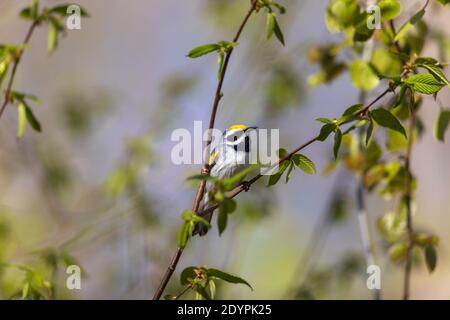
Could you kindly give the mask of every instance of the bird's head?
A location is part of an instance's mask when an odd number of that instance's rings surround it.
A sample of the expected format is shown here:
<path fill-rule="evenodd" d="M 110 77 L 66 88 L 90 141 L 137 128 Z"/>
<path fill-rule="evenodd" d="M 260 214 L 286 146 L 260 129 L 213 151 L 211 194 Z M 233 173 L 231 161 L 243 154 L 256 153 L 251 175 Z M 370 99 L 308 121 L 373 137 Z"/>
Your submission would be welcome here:
<path fill-rule="evenodd" d="M 250 132 L 257 129 L 257 127 L 251 127 L 241 124 L 234 124 L 229 127 L 223 134 L 224 142 L 227 146 L 231 146 L 237 151 L 238 149 L 249 153 L 250 143 Z"/>

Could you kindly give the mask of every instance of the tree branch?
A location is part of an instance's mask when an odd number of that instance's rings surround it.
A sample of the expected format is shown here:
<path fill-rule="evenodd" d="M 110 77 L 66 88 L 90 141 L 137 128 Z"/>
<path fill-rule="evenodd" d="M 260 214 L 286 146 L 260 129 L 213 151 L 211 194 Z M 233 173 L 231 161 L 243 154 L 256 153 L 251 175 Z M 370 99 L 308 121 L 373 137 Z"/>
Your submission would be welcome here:
<path fill-rule="evenodd" d="M 210 146 L 212 138 L 212 129 L 214 128 L 215 120 L 219 104 L 222 97 L 222 88 L 231 56 L 234 50 L 232 47 L 227 53 L 224 62 L 223 69 L 218 82 L 210 116 L 208 135 L 205 154 L 209 154 Z M 166 287 L 168 282 L 172 276 L 175 269 L 183 252 L 183 248 L 177 248 L 175 253 L 158 288 L 153 297 L 153 300 L 159 300 Z M 244 18 L 232 42 L 236 42 L 238 41 L 243 30 L 252 14 L 256 9 L 257 0 L 251 0 L 251 6 Z M 196 214 L 198 210 L 205 190 L 206 181 L 202 180 L 199 186 L 193 203 L 192 210 Z M 209 166 L 208 162 L 204 160 L 201 172 L 203 174 L 209 174 Z"/>
<path fill-rule="evenodd" d="M 1 118 L 10 100 L 10 97 L 17 69 L 23 55 L 25 48 L 21 48 L 18 53 L 14 60 L 13 66 L 7 86 L 4 97 L 4 100 L 0 108 L 0 118 Z M 24 46 L 28 45 L 28 44 L 35 29 L 38 25 L 38 21 L 34 21 L 31 25 L 24 40 L 23 45 Z"/>

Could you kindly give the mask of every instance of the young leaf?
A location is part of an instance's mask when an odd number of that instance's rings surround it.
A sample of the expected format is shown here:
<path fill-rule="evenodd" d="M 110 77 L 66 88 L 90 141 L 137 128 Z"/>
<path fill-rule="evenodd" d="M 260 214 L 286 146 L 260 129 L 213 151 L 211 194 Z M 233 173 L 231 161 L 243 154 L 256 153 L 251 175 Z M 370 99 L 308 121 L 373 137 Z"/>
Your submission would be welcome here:
<path fill-rule="evenodd" d="M 199 268 L 192 266 L 185 268 L 181 273 L 180 275 L 180 279 L 181 285 L 185 285 L 192 284 L 193 281 L 197 276 L 196 270 Z"/>
<path fill-rule="evenodd" d="M 18 107 L 18 119 L 17 138 L 20 139 L 24 135 L 26 128 L 26 121 L 27 123 L 26 116 L 26 108 L 24 104 L 25 103 L 20 103 Z"/>
<path fill-rule="evenodd" d="M 394 38 L 394 42 L 396 42 L 403 38 L 410 29 L 420 20 L 421 20 L 425 13 L 425 10 L 423 9 L 418 12 L 405 23 L 398 31 Z"/>
<path fill-rule="evenodd" d="M 392 245 L 389 249 L 389 256 L 391 260 L 391 261 L 396 262 L 400 260 L 401 258 L 405 256 L 408 249 L 408 244 L 403 242 L 402 242 Z"/>
<path fill-rule="evenodd" d="M 41 126 L 39 122 L 33 113 L 31 109 L 27 104 L 26 102 L 23 102 L 24 107 L 25 105 L 26 118 L 28 122 L 35 131 L 41 132 Z"/>
<path fill-rule="evenodd" d="M 338 155 L 342 140 L 342 133 L 340 129 L 337 129 L 335 133 L 334 144 L 333 150 L 334 152 L 334 156 L 336 160 L 338 156 Z"/>
<path fill-rule="evenodd" d="M 368 146 L 373 133 L 374 125 L 372 120 L 370 120 L 369 125 L 366 132 L 366 136 L 365 140 L 366 146 Z"/>
<path fill-rule="evenodd" d="M 435 247 L 432 245 L 427 245 L 424 249 L 425 259 L 428 270 L 431 274 L 435 269 L 437 264 L 437 253 Z"/>
<path fill-rule="evenodd" d="M 220 279 L 230 283 L 237 284 L 243 284 L 247 286 L 252 290 L 253 290 L 252 286 L 245 280 L 235 275 L 218 270 L 218 269 L 211 268 L 206 271 L 206 273 L 208 277 L 212 277 Z"/>
<path fill-rule="evenodd" d="M 382 21 L 386 21 L 395 19 L 396 18 L 400 15 L 401 9 L 401 8 L 400 4 L 398 0 L 381 0 L 377 5 L 379 6 L 381 13 L 381 15 Z"/>
<path fill-rule="evenodd" d="M 220 49 L 220 45 L 216 44 L 207 44 L 205 45 L 199 46 L 191 50 L 187 55 L 190 58 L 197 58 L 207 54 L 211 53 Z"/>
<path fill-rule="evenodd" d="M 299 154 L 296 154 L 292 156 L 292 160 L 297 167 L 303 171 L 308 174 L 314 174 L 316 173 L 316 169 L 315 165 L 310 159 L 303 155 Z"/>
<path fill-rule="evenodd" d="M 219 235 L 221 235 L 224 231 L 226 229 L 228 217 L 228 214 L 226 206 L 222 202 L 219 206 L 219 212 L 217 220 L 218 229 L 219 231 Z"/>
<path fill-rule="evenodd" d="M 68 9 L 71 5 L 72 4 L 62 4 L 64 5 L 59 5 L 54 7 L 49 10 L 50 13 L 54 13 L 58 14 L 62 16 L 65 16 L 69 14 Z M 80 15 L 83 17 L 89 17 L 89 13 L 83 7 L 79 6 L 80 8 Z"/>
<path fill-rule="evenodd" d="M 336 124 L 332 123 L 327 123 L 329 124 L 326 124 L 322 127 L 318 137 L 317 139 L 320 141 L 325 141 L 328 137 L 336 128 L 337 127 Z"/>
<path fill-rule="evenodd" d="M 169 294 L 168 294 L 164 296 L 164 299 L 167 300 L 176 300 L 177 298 L 176 296 Z"/>
<path fill-rule="evenodd" d="M 191 222 L 186 222 L 182 224 L 178 232 L 177 237 L 178 246 L 182 249 L 185 248 L 187 242 L 190 236 L 192 227 L 191 228 L 192 224 Z"/>
<path fill-rule="evenodd" d="M 440 113 L 438 118 L 435 124 L 434 131 L 436 138 L 440 141 L 444 142 L 445 138 L 445 134 L 449 126 L 450 122 L 450 110 L 442 110 Z"/>
<path fill-rule="evenodd" d="M 416 74 L 412 75 L 405 80 L 405 83 L 409 85 L 411 89 L 418 93 L 429 94 L 434 94 L 441 90 L 444 84 L 438 80 L 431 74 Z"/>
<path fill-rule="evenodd" d="M 267 13 L 266 22 L 266 27 L 265 34 L 266 40 L 269 40 L 272 36 L 274 32 L 276 20 L 275 16 L 272 12 L 268 12 L 270 13 Z"/>
<path fill-rule="evenodd" d="M 352 84 L 358 89 L 364 91 L 369 91 L 377 87 L 380 81 L 377 75 L 374 70 L 368 62 L 361 60 L 356 60 L 351 63 L 350 69 L 350 73 Z"/>
<path fill-rule="evenodd" d="M 424 59 L 422 60 L 417 59 L 416 61 L 416 65 L 425 69 L 429 71 L 435 78 L 444 83 L 448 86 L 450 87 L 450 83 L 438 65 L 437 60 L 435 64 L 429 61 Z"/>
<path fill-rule="evenodd" d="M 352 116 L 359 112 L 365 106 L 362 104 L 355 104 L 346 109 L 342 115 L 342 117 L 347 117 Z"/>
<path fill-rule="evenodd" d="M 285 182 L 288 183 L 291 175 L 295 167 L 294 163 L 292 162 L 290 162 L 286 176 L 286 178 Z"/>
<path fill-rule="evenodd" d="M 268 187 L 277 184 L 284 172 L 287 168 L 289 163 L 289 161 L 283 161 L 285 162 L 280 163 L 278 172 L 274 174 L 269 177 Z"/>
<path fill-rule="evenodd" d="M 218 65 L 218 71 L 217 76 L 220 81 L 221 78 L 223 73 L 224 63 L 225 53 L 222 51 L 220 51 L 218 55 L 217 63 Z"/>
<path fill-rule="evenodd" d="M 48 34 L 48 51 L 50 52 L 54 51 L 57 47 L 58 41 L 58 26 L 52 21 L 54 20 L 50 20 Z"/>
<path fill-rule="evenodd" d="M 274 31 L 275 35 L 280 42 L 281 42 L 284 47 L 285 45 L 285 43 L 284 36 L 276 18 L 274 18 Z"/>
<path fill-rule="evenodd" d="M 402 134 L 406 137 L 407 137 L 406 132 L 404 128 L 400 122 L 391 112 L 387 110 L 382 108 L 380 108 L 373 110 L 370 114 L 371 116 L 380 126 L 385 127 L 398 132 Z"/>

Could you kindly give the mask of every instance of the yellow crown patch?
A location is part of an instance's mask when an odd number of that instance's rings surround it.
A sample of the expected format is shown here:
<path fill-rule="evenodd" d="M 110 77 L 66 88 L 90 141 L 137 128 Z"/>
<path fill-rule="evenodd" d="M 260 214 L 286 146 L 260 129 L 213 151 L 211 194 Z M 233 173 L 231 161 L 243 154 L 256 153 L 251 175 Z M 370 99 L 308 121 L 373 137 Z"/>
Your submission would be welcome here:
<path fill-rule="evenodd" d="M 235 124 L 231 126 L 228 129 L 228 131 L 235 130 L 244 130 L 248 128 L 246 125 L 240 124 Z"/>

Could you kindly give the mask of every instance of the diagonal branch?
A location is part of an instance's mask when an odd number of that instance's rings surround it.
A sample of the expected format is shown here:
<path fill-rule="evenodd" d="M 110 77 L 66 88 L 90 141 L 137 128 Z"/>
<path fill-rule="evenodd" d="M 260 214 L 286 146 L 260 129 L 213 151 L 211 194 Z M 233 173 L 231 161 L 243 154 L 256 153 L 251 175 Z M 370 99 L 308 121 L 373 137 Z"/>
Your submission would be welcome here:
<path fill-rule="evenodd" d="M 212 129 L 214 128 L 215 120 L 219 104 L 222 97 L 222 89 L 225 77 L 231 56 L 234 50 L 232 47 L 227 53 L 224 62 L 223 69 L 218 82 L 210 116 L 208 135 L 205 154 L 209 154 L 212 137 Z M 158 288 L 153 297 L 153 300 L 159 300 L 174 272 L 176 267 L 183 252 L 183 248 L 177 248 L 172 260 L 165 273 Z M 243 30 L 252 14 L 256 11 L 257 0 L 251 0 L 251 6 L 244 18 L 232 42 L 238 42 Z M 199 186 L 193 203 L 192 210 L 195 214 L 199 209 L 200 205 L 205 189 L 206 181 L 202 180 Z M 207 161 L 204 161 L 201 172 L 203 174 L 209 174 L 209 165 Z"/>
<path fill-rule="evenodd" d="M 6 89 L 4 97 L 4 100 L 0 108 L 0 118 L 1 118 L 10 100 L 11 93 L 17 69 L 23 55 L 23 51 L 26 49 L 22 48 L 18 51 L 17 55 L 14 60 L 13 65 L 13 67 L 10 76 Z M 24 40 L 23 45 L 24 46 L 28 45 L 28 44 L 35 29 L 38 25 L 38 21 L 34 21 L 31 25 Z"/>

